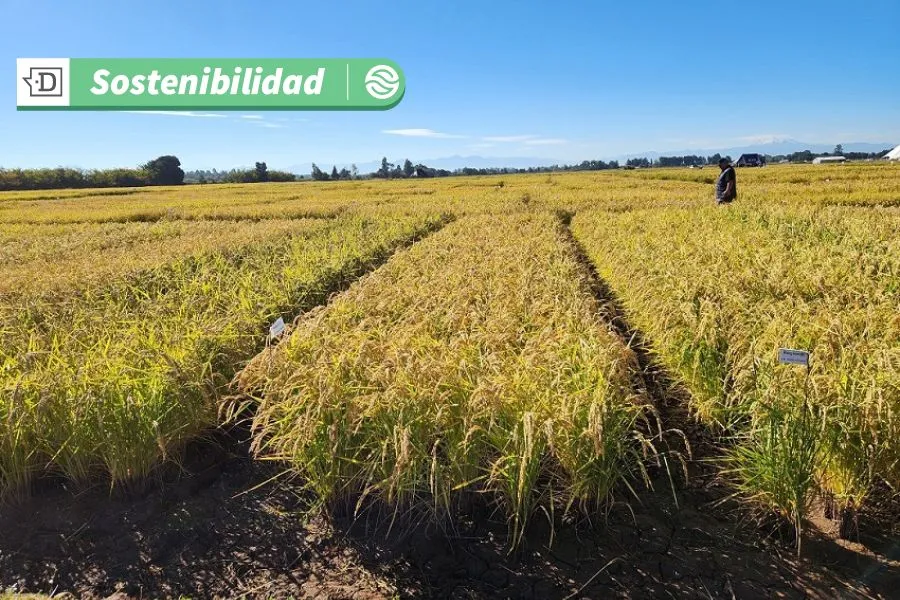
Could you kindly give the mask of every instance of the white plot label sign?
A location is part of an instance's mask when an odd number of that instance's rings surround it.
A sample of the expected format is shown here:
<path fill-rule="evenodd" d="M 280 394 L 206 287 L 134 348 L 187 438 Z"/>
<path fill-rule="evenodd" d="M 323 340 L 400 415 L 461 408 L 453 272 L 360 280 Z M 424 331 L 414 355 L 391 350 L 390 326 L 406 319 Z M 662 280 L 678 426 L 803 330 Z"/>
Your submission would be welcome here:
<path fill-rule="evenodd" d="M 270 338 L 274 338 L 280 335 L 284 332 L 286 326 L 284 321 L 282 317 L 279 317 L 276 321 L 271 324 L 269 332 Z"/>
<path fill-rule="evenodd" d="M 810 358 L 810 354 L 808 351 L 795 349 L 781 348 L 778 351 L 778 359 L 781 364 L 791 364 L 809 367 Z"/>

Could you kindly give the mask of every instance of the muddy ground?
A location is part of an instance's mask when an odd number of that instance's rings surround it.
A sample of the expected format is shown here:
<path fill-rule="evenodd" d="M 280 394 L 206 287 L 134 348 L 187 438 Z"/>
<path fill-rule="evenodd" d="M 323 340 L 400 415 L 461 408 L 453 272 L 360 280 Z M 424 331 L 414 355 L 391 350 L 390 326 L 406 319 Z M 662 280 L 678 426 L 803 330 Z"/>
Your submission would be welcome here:
<path fill-rule="evenodd" d="M 188 470 L 145 493 L 112 493 L 106 488 L 71 493 L 59 482 L 46 482 L 30 501 L 0 510 L 0 591 L 67 593 L 86 598 L 224 597 L 275 598 L 693 598 L 890 598 L 900 587 L 900 547 L 896 531 L 881 522 L 878 534 L 863 528 L 858 542 L 837 541 L 824 518 L 804 536 L 802 558 L 796 558 L 793 546 L 775 532 L 743 518 L 734 507 L 720 502 L 728 489 L 695 465 L 688 485 L 678 484 L 676 505 L 668 482 L 661 477 L 656 488 L 590 523 L 556 524 L 552 547 L 547 523 L 536 520 L 521 553 L 507 554 L 503 524 L 476 510 L 456 523 L 452 531 L 410 526 L 387 532 L 378 518 L 352 518 L 352 511 L 341 510 L 306 520 L 309 502 L 297 482 L 280 476 L 280 465 L 251 460 L 239 446 L 205 442 L 190 449 L 193 457 Z"/>

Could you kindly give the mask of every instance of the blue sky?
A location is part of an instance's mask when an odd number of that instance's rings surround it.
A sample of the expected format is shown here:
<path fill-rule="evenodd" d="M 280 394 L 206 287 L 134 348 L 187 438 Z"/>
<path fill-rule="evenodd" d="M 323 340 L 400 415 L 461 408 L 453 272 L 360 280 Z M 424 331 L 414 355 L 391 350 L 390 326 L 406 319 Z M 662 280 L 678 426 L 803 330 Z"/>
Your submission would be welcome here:
<path fill-rule="evenodd" d="M 272 167 L 375 161 L 382 156 L 417 160 L 454 155 L 545 157 L 571 162 L 643 151 L 743 146 L 751 142 L 788 138 L 812 142 L 900 142 L 900 78 L 898 74 L 900 4 L 894 0 L 790 2 L 749 1 L 699 7 L 696 2 L 516 2 L 504 0 L 440 2 L 173 2 L 2 0 L 3 27 L 0 44 L 0 167 L 75 166 L 90 168 L 134 165 L 161 154 L 177 154 L 186 168 L 230 168 L 264 160 Z M 408 91 L 399 106 L 387 112 L 333 112 L 142 114 L 102 112 L 17 112 L 15 108 L 15 57 L 387 57 L 405 70 Z"/>

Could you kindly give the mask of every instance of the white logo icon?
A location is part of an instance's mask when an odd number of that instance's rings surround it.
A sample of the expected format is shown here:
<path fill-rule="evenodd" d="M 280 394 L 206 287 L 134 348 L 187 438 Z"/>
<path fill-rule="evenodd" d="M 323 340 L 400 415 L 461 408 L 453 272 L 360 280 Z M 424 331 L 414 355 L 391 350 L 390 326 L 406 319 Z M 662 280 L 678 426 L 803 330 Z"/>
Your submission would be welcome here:
<path fill-rule="evenodd" d="M 385 100 L 390 98 L 396 94 L 400 87 L 399 75 L 392 67 L 385 65 L 376 65 L 367 72 L 365 79 L 367 92 L 373 97 L 380 100 Z"/>
<path fill-rule="evenodd" d="M 70 67 L 68 58 L 17 58 L 17 83 L 16 87 L 17 107 L 68 106 L 70 98 Z"/>
<path fill-rule="evenodd" d="M 62 96 L 62 73 L 63 69 L 58 67 L 50 67 L 44 68 L 31 66 L 29 76 L 22 78 L 29 87 L 29 92 L 32 97 L 46 96 L 50 97 L 57 96 Z"/>

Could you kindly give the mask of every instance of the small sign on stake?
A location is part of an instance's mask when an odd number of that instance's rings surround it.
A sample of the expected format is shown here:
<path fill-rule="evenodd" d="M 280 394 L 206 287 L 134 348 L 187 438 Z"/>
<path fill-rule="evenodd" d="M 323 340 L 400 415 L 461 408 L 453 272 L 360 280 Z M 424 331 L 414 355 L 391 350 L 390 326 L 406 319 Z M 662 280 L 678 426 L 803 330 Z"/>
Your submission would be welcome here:
<path fill-rule="evenodd" d="M 280 336 L 284 331 L 286 326 L 284 321 L 282 317 L 280 317 L 270 325 L 269 335 L 270 339 Z"/>
<path fill-rule="evenodd" d="M 810 354 L 808 351 L 795 349 L 779 348 L 778 353 L 778 359 L 781 364 L 792 364 L 804 366 L 808 368 L 810 363 Z"/>

